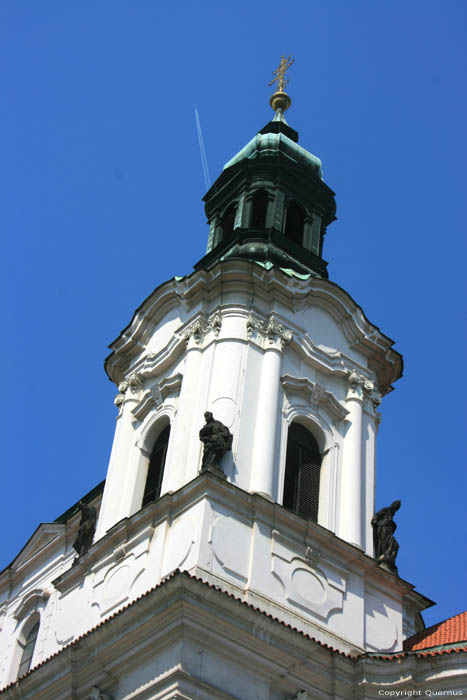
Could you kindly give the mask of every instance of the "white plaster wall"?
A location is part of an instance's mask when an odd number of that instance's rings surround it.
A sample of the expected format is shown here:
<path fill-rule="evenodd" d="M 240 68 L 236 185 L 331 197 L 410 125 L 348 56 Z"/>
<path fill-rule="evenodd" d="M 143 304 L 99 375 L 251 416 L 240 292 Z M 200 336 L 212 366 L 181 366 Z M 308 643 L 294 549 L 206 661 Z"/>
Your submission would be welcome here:
<path fill-rule="evenodd" d="M 21 626 L 33 612 L 41 615 L 41 625 L 33 666 L 41 662 L 151 589 L 176 569 L 186 570 L 322 641 L 347 652 L 354 648 L 375 651 L 393 651 L 400 648 L 403 638 L 402 621 L 403 595 L 411 588 L 384 572 L 362 554 L 357 562 L 358 550 L 340 541 L 318 526 L 309 524 L 266 500 L 236 491 L 212 477 L 202 489 L 194 483 L 172 496 L 168 495 L 134 515 L 132 519 L 117 525 L 72 567 L 73 557 L 63 535 L 58 546 L 33 567 L 29 565 L 10 594 L 3 592 L 3 623 L 0 641 L 0 684 L 14 680 L 18 660 L 14 657 Z M 37 594 L 35 601 L 18 621 L 18 612 L 30 595 Z"/>
<path fill-rule="evenodd" d="M 267 303 L 259 297 L 245 307 L 240 304 L 242 293 L 225 293 L 226 306 L 217 306 L 213 298 L 207 308 L 198 303 L 192 316 L 186 317 L 182 330 L 175 328 L 178 316 L 173 310 L 169 332 L 161 335 L 155 330 L 154 341 L 163 355 L 168 348 L 160 348 L 161 341 L 184 335 L 173 350 L 178 359 L 170 364 L 166 359 L 164 372 L 156 377 L 141 364 L 141 385 L 134 391 L 127 389 L 121 406 L 109 468 L 97 536 L 101 537 L 112 525 L 136 511 L 140 507 L 151 446 L 147 425 L 159 424 L 159 428 L 170 421 L 171 435 L 161 493 L 176 490 L 199 474 L 203 449 L 197 434 L 204 423 L 203 414 L 207 410 L 229 427 L 234 437 L 232 451 L 224 457 L 223 468 L 229 480 L 245 489 L 266 492 L 274 500 L 281 502 L 282 498 L 288 428 L 293 419 L 302 422 L 313 432 L 323 453 L 323 472 L 319 518 L 320 523 L 362 547 L 370 554 L 372 545 L 368 529 L 372 514 L 374 479 L 374 427 L 365 422 L 358 437 L 345 419 L 347 387 L 345 369 L 334 370 L 322 364 L 327 358 L 330 363 L 337 357 L 361 362 L 360 371 L 364 369 L 364 358 L 352 350 L 340 325 L 332 315 L 317 307 L 305 308 L 298 312 L 279 302 Z M 268 415 L 267 406 L 259 407 L 258 400 L 265 390 L 265 362 L 270 362 L 271 342 L 276 349 L 276 369 L 268 369 L 276 383 L 284 374 L 301 381 L 308 380 L 310 387 L 327 393 L 344 412 L 337 415 L 328 401 L 316 402 L 314 395 L 296 395 L 279 385 L 277 410 L 273 416 Z M 357 506 L 348 503 L 348 492 L 341 479 L 346 452 L 345 442 L 350 438 L 361 442 L 361 481 L 362 496 Z M 168 396 L 140 422 L 136 418 L 142 398 L 158 383 L 179 373 L 182 384 L 175 393 Z M 293 339 L 283 342 L 279 332 L 270 337 L 265 334 L 270 318 Z M 195 319 L 201 319 L 202 333 L 189 335 Z M 337 523 L 338 509 L 344 508 L 347 520 Z M 272 444 L 271 457 L 264 458 L 264 451 Z M 248 331 L 249 318 L 254 318 L 252 332 Z M 218 318 L 218 328 L 211 327 L 213 317 Z M 361 537 L 354 537 L 354 531 L 363 533 Z M 158 432 L 154 428 L 152 445 Z M 352 518 L 359 522 L 350 526 Z"/>

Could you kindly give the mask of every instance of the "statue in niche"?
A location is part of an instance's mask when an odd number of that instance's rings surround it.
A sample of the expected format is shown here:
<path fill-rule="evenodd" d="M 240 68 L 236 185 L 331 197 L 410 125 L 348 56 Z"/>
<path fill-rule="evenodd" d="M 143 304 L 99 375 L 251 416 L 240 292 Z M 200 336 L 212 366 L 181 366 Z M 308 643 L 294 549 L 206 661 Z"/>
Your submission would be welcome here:
<path fill-rule="evenodd" d="M 222 423 L 214 418 L 212 412 L 206 412 L 204 416 L 206 423 L 200 430 L 199 437 L 204 446 L 201 472 L 212 470 L 219 472 L 223 475 L 220 465 L 221 460 L 226 453 L 231 450 L 233 437 L 228 428 Z"/>
<path fill-rule="evenodd" d="M 81 518 L 77 534 L 72 546 L 77 552 L 79 557 L 86 553 L 89 549 L 92 543 L 96 527 L 97 512 L 95 507 L 87 505 L 80 500 L 78 507 L 81 512 Z"/>
<path fill-rule="evenodd" d="M 393 519 L 395 514 L 399 509 L 401 505 L 401 500 L 396 500 L 390 506 L 383 508 L 376 512 L 371 521 L 373 529 L 374 545 L 374 555 L 377 562 L 381 567 L 393 573 L 397 574 L 398 570 L 395 564 L 395 560 L 400 546 L 394 536 L 397 526 Z"/>

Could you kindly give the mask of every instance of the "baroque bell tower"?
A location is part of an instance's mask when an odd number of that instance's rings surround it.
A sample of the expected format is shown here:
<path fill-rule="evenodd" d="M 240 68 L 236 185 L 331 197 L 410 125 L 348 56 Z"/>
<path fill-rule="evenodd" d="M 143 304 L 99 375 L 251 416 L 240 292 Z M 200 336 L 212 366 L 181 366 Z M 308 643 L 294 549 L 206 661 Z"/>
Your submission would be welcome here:
<path fill-rule="evenodd" d="M 104 368 L 118 388 L 116 428 L 106 479 L 52 523 L 42 523 L 8 568 L 0 573 L 0 695 L 11 700 L 301 700 L 336 698 L 371 700 L 386 695 L 434 694 L 462 694 L 466 689 L 464 614 L 424 632 L 420 612 L 432 603 L 400 577 L 395 563 L 398 546 L 394 533 L 399 500 L 374 513 L 376 439 L 382 401 L 402 373 L 402 359 L 392 343 L 338 284 L 329 280 L 323 248 L 326 231 L 335 218 L 335 195 L 324 181 L 320 160 L 298 143 L 298 135 L 284 117 L 291 104 L 284 75 L 292 60 L 283 58 L 275 73 L 276 91 L 270 99 L 274 117 L 226 165 L 204 198 L 209 230 L 207 250 L 190 275 L 173 278 L 155 288 L 111 346 Z"/>
<path fill-rule="evenodd" d="M 283 59 L 276 72 L 277 90 L 269 100 L 275 116 L 226 165 L 204 198 L 209 230 L 207 250 L 190 275 L 172 279 L 158 287 L 138 309 L 130 324 L 112 344 L 105 370 L 118 387 L 116 402 L 119 413 L 95 540 L 115 539 L 124 560 L 145 558 L 144 567 L 129 567 L 128 592 L 139 593 L 179 568 L 255 604 L 259 608 L 340 649 L 394 651 L 417 626 L 418 614 L 427 602 L 393 572 L 379 566 L 374 558 L 372 520 L 374 513 L 375 449 L 380 403 L 402 372 L 402 361 L 391 340 L 367 319 L 361 307 L 338 285 L 328 280 L 327 264 L 323 257 L 324 237 L 336 214 L 334 193 L 324 181 L 320 159 L 298 144 L 298 134 L 284 119 L 292 100 L 285 91 L 285 71 L 291 62 Z M 199 439 L 206 415 L 230 437 L 216 469 L 203 469 L 203 442 Z M 125 544 L 118 543 L 123 521 L 127 523 Z M 144 542 L 144 555 L 134 553 Z M 131 523 L 140 522 L 133 535 Z"/>

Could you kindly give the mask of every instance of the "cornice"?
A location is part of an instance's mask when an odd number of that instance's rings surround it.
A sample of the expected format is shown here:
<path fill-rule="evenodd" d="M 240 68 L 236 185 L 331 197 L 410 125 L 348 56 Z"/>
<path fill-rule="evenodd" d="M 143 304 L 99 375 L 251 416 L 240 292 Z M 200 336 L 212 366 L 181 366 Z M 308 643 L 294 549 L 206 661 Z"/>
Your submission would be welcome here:
<path fill-rule="evenodd" d="M 331 663 L 338 663 L 339 670 L 350 682 L 356 650 L 352 654 L 340 651 L 327 644 L 265 612 L 235 594 L 227 592 L 201 578 L 176 570 L 148 591 L 36 666 L 18 682 L 12 683 L 0 691 L 0 696 L 13 700 L 31 700 L 39 694 L 45 700 L 54 700 L 58 697 L 67 697 L 71 690 L 84 698 L 83 690 L 93 687 L 102 688 L 112 696 L 112 691 L 122 678 L 131 674 L 182 640 L 190 648 L 199 648 L 199 632 L 209 628 L 211 634 L 203 637 L 205 648 L 215 650 L 227 660 L 234 653 L 238 664 L 267 680 L 275 673 L 300 665 L 312 653 L 313 662 L 303 670 L 308 683 L 318 687 L 326 676 Z M 163 691 L 160 681 L 174 683 L 181 668 L 177 665 L 162 676 L 156 677 L 145 685 L 146 692 L 158 697 Z M 218 691 L 209 685 L 209 696 L 227 700 L 234 697 L 227 692 Z M 208 679 L 204 680 L 192 673 L 189 678 L 208 687 Z"/>
<path fill-rule="evenodd" d="M 309 404 L 315 408 L 323 408 L 329 416 L 336 420 L 343 420 L 348 414 L 348 410 L 343 407 L 334 395 L 334 394 L 318 383 L 315 383 L 306 378 L 295 377 L 287 374 L 281 377 L 281 383 L 287 396 L 294 395 L 300 396 L 304 399 L 305 403 Z"/>
<path fill-rule="evenodd" d="M 183 378 L 181 374 L 177 373 L 176 375 L 165 378 L 144 391 L 138 403 L 130 410 L 137 420 L 142 421 L 150 411 L 158 409 L 168 397 L 179 393 Z"/>
<path fill-rule="evenodd" d="M 272 527 L 300 547 L 304 542 L 313 549 L 326 553 L 326 557 L 337 565 L 353 568 L 357 566 L 360 572 L 377 581 L 385 590 L 392 591 L 398 596 L 405 596 L 412 592 L 411 598 L 415 605 L 418 600 L 419 610 L 423 609 L 432 602 L 414 591 L 412 585 L 378 566 L 375 560 L 322 526 L 303 519 L 279 505 L 257 494 L 250 493 L 231 483 L 208 472 L 201 474 L 177 491 L 164 494 L 158 501 L 151 503 L 133 515 L 118 522 L 79 559 L 77 564 L 62 574 L 51 583 L 59 590 L 65 592 L 80 584 L 86 572 L 102 565 L 103 561 L 117 556 L 122 546 L 127 553 L 140 540 L 142 531 L 151 530 L 165 520 L 172 521 L 180 514 L 206 498 L 215 501 L 229 512 L 247 522 L 259 521 L 268 527 Z"/>
<path fill-rule="evenodd" d="M 256 298 L 272 308 L 275 302 L 281 303 L 293 313 L 306 305 L 321 308 L 339 324 L 350 346 L 367 358 L 369 366 L 376 375 L 378 387 L 383 395 L 392 389 L 391 384 L 402 375 L 402 357 L 392 349 L 393 341 L 367 320 L 362 310 L 342 288 L 330 281 L 314 277 L 303 279 L 289 275 L 277 268 L 266 269 L 259 264 L 240 260 L 230 260 L 219 263 L 209 270 L 202 269 L 178 280 L 172 279 L 158 287 L 138 309 L 129 325 L 111 345 L 112 352 L 105 362 L 106 371 L 114 382 L 121 382 L 141 361 L 145 365 L 143 373 L 157 367 L 159 372 L 173 360 L 174 355 L 184 349 L 182 334 L 191 328 L 192 337 L 206 332 L 203 324 L 212 322 L 212 318 L 196 319 L 198 305 L 221 308 L 225 300 L 235 294 L 241 307 L 243 298 Z M 180 309 L 181 326 L 163 350 L 152 356 L 146 354 L 146 348 L 151 332 L 172 308 Z M 335 353 L 331 364 L 344 373 L 352 367 L 342 359 L 342 353 Z M 303 342 L 305 353 L 307 345 L 317 351 L 309 338 Z M 185 325 L 195 323 L 194 329 Z M 215 324 L 210 330 L 216 332 Z M 328 354 L 327 363 L 331 360 Z"/>

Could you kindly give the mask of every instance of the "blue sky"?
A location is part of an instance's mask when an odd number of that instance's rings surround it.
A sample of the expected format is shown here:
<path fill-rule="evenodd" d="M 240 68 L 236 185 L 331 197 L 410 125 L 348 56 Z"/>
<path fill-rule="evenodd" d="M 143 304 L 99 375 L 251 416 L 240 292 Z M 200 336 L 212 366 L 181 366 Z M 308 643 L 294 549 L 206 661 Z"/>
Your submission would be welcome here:
<path fill-rule="evenodd" d="M 424 615 L 428 625 L 465 609 L 465 487 L 465 281 L 466 45 L 467 5 L 464 0 L 432 1 L 319 0 L 218 3 L 104 0 L 75 3 L 6 0 L 0 6 L 0 112 L 1 126 L 0 209 L 5 253 L 0 276 L 4 301 L 1 357 L 3 366 L 2 437 L 4 459 L 0 567 L 8 564 L 41 521 L 53 520 L 105 477 L 115 423 L 114 388 L 102 369 L 108 346 L 153 288 L 174 275 L 186 275 L 203 255 L 208 233 L 201 199 L 204 186 L 193 108 L 198 104 L 211 178 L 271 117 L 268 82 L 282 54 L 295 56 L 288 89 L 293 100 L 287 121 L 300 132 L 300 143 L 322 159 L 326 183 L 336 192 L 338 221 L 328 228 L 324 252 L 331 279 L 348 291 L 380 329 L 394 339 L 405 360 L 404 376 L 382 404 L 383 419 L 378 437 L 377 508 L 402 499 L 398 515 L 399 573 L 439 604 Z"/>

